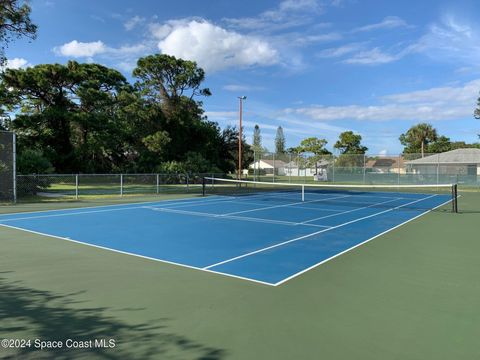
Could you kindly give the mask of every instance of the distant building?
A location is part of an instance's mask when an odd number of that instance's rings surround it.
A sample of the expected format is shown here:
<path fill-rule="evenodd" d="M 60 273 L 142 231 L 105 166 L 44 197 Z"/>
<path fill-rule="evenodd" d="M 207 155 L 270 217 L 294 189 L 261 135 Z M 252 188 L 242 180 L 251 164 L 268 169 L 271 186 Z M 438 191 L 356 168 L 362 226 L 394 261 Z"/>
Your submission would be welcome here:
<path fill-rule="evenodd" d="M 262 160 L 258 160 L 253 163 L 249 165 L 249 169 L 255 169 L 259 171 L 259 173 L 262 173 L 266 175 L 273 175 L 275 169 L 275 175 L 279 175 L 281 176 L 285 175 L 285 167 L 286 163 L 284 161 L 280 160 L 268 160 L 260 159 Z"/>
<path fill-rule="evenodd" d="M 404 162 L 406 163 L 408 172 L 416 174 L 428 175 L 435 174 L 457 176 L 468 176 L 476 179 L 476 177 L 480 175 L 480 149 L 476 148 L 464 148 L 427 156 L 418 159 Z"/>
<path fill-rule="evenodd" d="M 292 176 L 300 176 L 300 177 L 304 176 L 308 177 L 313 176 L 321 176 L 321 180 L 327 181 L 327 169 L 330 164 L 330 162 L 326 160 L 321 160 L 317 162 L 316 166 L 309 164 L 308 165 L 299 163 L 298 161 L 293 160 L 285 165 L 285 175 Z"/>
<path fill-rule="evenodd" d="M 378 173 L 386 173 L 405 174 L 406 170 L 405 169 L 405 162 L 403 157 L 398 156 L 396 157 L 381 157 L 374 159 L 367 160 L 365 166 L 367 172 Z"/>

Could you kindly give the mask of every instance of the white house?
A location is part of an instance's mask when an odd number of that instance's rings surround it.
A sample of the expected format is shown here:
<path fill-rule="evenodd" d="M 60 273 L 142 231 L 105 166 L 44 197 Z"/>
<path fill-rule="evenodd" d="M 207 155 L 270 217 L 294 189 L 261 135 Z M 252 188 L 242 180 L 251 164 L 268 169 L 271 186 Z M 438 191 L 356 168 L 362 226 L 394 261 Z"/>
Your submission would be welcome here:
<path fill-rule="evenodd" d="M 258 160 L 253 163 L 249 165 L 249 169 L 255 169 L 260 172 L 258 173 L 263 173 L 267 175 L 273 175 L 273 174 L 282 176 L 286 175 L 285 170 L 286 163 L 284 161 L 280 160 L 270 160 L 260 159 L 262 160 Z"/>
<path fill-rule="evenodd" d="M 285 175 L 292 176 L 306 177 L 319 176 L 324 180 L 326 180 L 327 169 L 330 164 L 330 162 L 326 160 L 321 160 L 317 162 L 317 167 L 304 165 L 300 164 L 296 161 L 292 161 L 286 164 L 285 165 Z"/>

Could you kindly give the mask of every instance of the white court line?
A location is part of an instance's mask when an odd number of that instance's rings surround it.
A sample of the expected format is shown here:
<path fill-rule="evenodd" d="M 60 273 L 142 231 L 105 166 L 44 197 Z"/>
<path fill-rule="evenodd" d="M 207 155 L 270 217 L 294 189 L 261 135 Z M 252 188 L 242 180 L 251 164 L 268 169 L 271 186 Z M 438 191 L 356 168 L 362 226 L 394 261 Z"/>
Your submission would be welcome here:
<path fill-rule="evenodd" d="M 381 236 L 398 228 L 403 225 L 408 223 L 436 209 L 447 204 L 452 201 L 449 200 L 429 210 L 427 210 L 420 214 L 383 232 L 376 235 L 368 239 L 345 250 L 326 259 L 321 261 L 286 278 L 274 284 L 276 286 L 278 286 L 315 268 L 358 247 L 367 243 Z"/>
<path fill-rule="evenodd" d="M 313 221 L 319 220 L 349 213 L 368 208 L 376 206 L 395 201 L 397 201 L 400 199 L 392 199 L 394 200 L 390 200 L 382 202 L 372 204 L 368 206 L 357 208 L 352 209 L 350 210 L 342 211 L 342 212 L 329 215 L 305 221 L 300 223 L 301 224 L 306 224 Z"/>
<path fill-rule="evenodd" d="M 21 211 L 12 213 L 8 213 L 0 214 L 0 221 L 2 217 L 24 214 L 32 214 L 50 212 L 55 212 L 75 210 L 94 209 L 98 208 L 117 207 L 126 207 L 131 205 L 148 204 L 168 203 L 173 202 L 179 202 L 192 201 L 192 199 L 195 199 L 199 201 L 217 201 L 218 195 L 210 195 L 216 199 L 209 198 L 210 200 L 203 197 L 194 198 L 169 199 L 153 201 L 124 203 L 120 204 L 101 205 L 80 207 L 69 208 L 57 209 L 46 210 L 28 211 L 23 212 Z"/>
<path fill-rule="evenodd" d="M 284 207 L 291 207 L 295 205 L 304 204 L 308 203 L 321 202 L 331 200 L 348 197 L 352 195 L 346 195 L 342 196 L 336 197 L 331 198 L 314 200 L 285 204 L 266 207 L 248 210 L 240 211 L 224 214 L 220 215 L 223 216 L 227 216 L 239 214 L 248 212 L 252 212 L 257 211 L 270 209 Z"/>
<path fill-rule="evenodd" d="M 54 217 L 70 216 L 87 214 L 107 212 L 120 211 L 139 209 L 145 208 L 145 206 L 134 206 L 100 210 L 80 211 L 74 211 L 77 210 L 97 208 L 102 208 L 105 206 L 99 206 L 97 207 L 91 207 L 71 209 L 62 209 L 52 210 L 50 211 L 70 211 L 62 214 L 54 214 L 33 216 L 21 217 L 17 218 L 5 219 L 0 218 L 0 222 L 23 220 Z M 133 203 L 136 204 L 156 204 L 159 202 L 145 202 L 143 203 Z M 7 215 L 20 215 L 26 213 L 20 212 L 18 213 L 4 214 Z M 39 211 L 38 213 L 43 213 L 46 211 Z M 125 206 L 129 204 L 122 204 Z M 120 206 L 118 205 L 111 205 L 114 206 Z M 32 213 L 36 213 L 38 212 L 30 212 Z M 208 202 L 213 202 L 212 200 Z M 50 210 L 47 210 L 48 213 Z"/>
<path fill-rule="evenodd" d="M 264 206 L 265 204 L 263 203 L 251 202 L 248 197 L 245 197 L 240 196 L 236 197 L 231 197 L 235 200 L 226 200 L 221 202 L 228 202 L 240 204 L 253 205 L 259 205 Z M 343 210 L 332 209 L 318 208 L 302 206 L 298 208 L 305 209 L 307 209 L 320 211 L 333 212 L 342 212 Z M 301 202 L 299 203 L 292 203 L 288 204 L 289 206 L 293 206 L 305 204 L 307 202 Z M 292 200 L 294 199 L 280 198 L 285 200 L 286 201 Z M 325 201 L 329 199 L 319 199 L 315 201 L 318 201 L 320 200 Z M 175 208 L 182 207 L 184 206 L 182 205 L 178 205 L 180 206 L 175 206 Z M 200 206 L 204 205 L 203 203 L 199 203 L 198 206 Z M 283 205 L 287 206 L 287 204 Z M 244 201 L 241 200 L 246 200 Z"/>
<path fill-rule="evenodd" d="M 236 275 L 205 269 L 198 267 L 155 258 L 137 254 L 97 245 L 68 238 L 49 234 L 26 229 L 9 225 L 4 224 L 0 224 L 0 226 L 13 229 L 30 233 L 43 236 L 67 241 L 96 248 L 113 252 L 121 254 L 133 256 L 138 257 L 144 259 L 151 260 L 159 262 L 177 266 L 185 268 L 193 269 L 225 276 L 238 279 L 245 280 L 252 282 L 270 286 L 275 286 L 274 284 Z"/>
<path fill-rule="evenodd" d="M 436 194 L 435 194 L 428 197 L 410 202 L 400 206 L 389 209 L 383 211 L 359 218 L 355 219 L 351 221 L 334 226 L 330 228 L 321 230 L 316 232 L 299 237 L 289 240 L 267 247 L 237 256 L 208 266 L 203 269 L 208 269 L 243 258 L 259 253 L 275 248 L 310 237 L 339 228 L 359 221 L 363 220 L 386 213 L 406 206 L 415 203 L 437 196 Z"/>
<path fill-rule="evenodd" d="M 228 199 L 222 200 L 214 200 L 207 202 L 199 202 L 199 201 L 187 203 L 177 204 L 171 204 L 173 205 L 167 204 L 169 209 L 175 209 L 185 207 L 201 206 L 219 203 L 229 203 L 247 205 L 253 205 L 264 206 L 264 203 L 251 202 L 248 198 L 243 199 L 240 197 L 228 197 Z M 325 212 L 343 212 L 343 210 L 333 209 L 318 208 L 301 206 L 300 205 L 299 209 L 307 209 Z M 283 204 L 280 206 L 292 206 L 305 204 L 306 202 Z M 325 201 L 329 199 L 318 199 L 317 201 Z M 163 205 L 162 208 L 166 208 Z"/>
<path fill-rule="evenodd" d="M 126 207 L 110 209 L 99 210 L 81 211 L 74 211 L 66 213 L 60 214 L 55 214 L 43 215 L 23 217 L 7 219 L 0 219 L 0 222 L 2 222 L 24 220 L 43 218 L 57 217 L 68 216 L 80 215 L 105 212 L 122 211 L 147 208 L 146 206 L 133 206 L 129 207 Z M 19 215 L 24 213 L 16 213 Z M 69 208 L 65 210 L 70 210 Z M 214 201 L 209 201 L 212 202 Z"/>
<path fill-rule="evenodd" d="M 220 219 L 228 219 L 245 221 L 266 223 L 279 224 L 283 225 L 296 226 L 300 225 L 317 227 L 324 228 L 330 228 L 330 226 L 323 225 L 309 224 L 304 224 L 293 222 L 279 220 L 260 218 L 255 218 L 239 216 L 225 216 L 221 214 L 215 214 L 202 212 L 188 211 L 180 210 L 169 208 L 145 207 L 147 209 L 154 211 L 175 213 L 195 216 L 208 217 Z"/>
<path fill-rule="evenodd" d="M 106 212 L 121 211 L 144 208 L 143 207 L 145 206 L 135 206 L 137 207 L 123 208 L 115 209 L 95 210 L 80 212 L 73 212 L 62 214 L 54 214 L 46 215 L 32 216 L 16 218 L 6 219 L 0 219 L 0 223 L 3 222 L 17 221 L 22 220 L 26 220 L 44 218 L 58 217 L 67 216 L 81 215 L 86 214 L 99 213 Z"/>

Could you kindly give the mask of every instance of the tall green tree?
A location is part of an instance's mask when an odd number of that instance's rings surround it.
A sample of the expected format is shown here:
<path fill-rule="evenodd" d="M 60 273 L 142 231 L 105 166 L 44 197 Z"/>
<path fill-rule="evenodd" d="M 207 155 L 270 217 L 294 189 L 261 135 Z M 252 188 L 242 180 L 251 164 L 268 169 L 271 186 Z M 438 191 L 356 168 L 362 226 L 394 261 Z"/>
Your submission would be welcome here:
<path fill-rule="evenodd" d="M 454 146 L 448 137 L 441 135 L 443 136 L 438 136 L 438 138 L 428 146 L 428 152 L 431 153 L 440 153 L 452 150 L 454 149 Z"/>
<path fill-rule="evenodd" d="M 156 54 L 140 58 L 137 62 L 137 66 L 133 71 L 133 76 L 138 79 L 135 85 L 141 90 L 143 95 L 154 103 L 161 103 L 163 111 L 169 114 L 175 110 L 175 106 L 185 98 L 191 100 L 198 96 L 210 96 L 212 92 L 207 88 L 201 88 L 201 84 L 205 79 L 205 73 L 203 69 L 199 68 L 195 62 L 176 58 L 165 54 Z"/>
<path fill-rule="evenodd" d="M 18 135 L 19 152 L 23 149 L 34 149 L 43 154 L 58 172 L 83 171 L 106 171 L 123 160 L 123 154 L 121 150 L 122 138 L 125 126 L 117 121 L 116 111 L 123 92 L 130 90 L 125 78 L 117 71 L 97 64 L 80 64 L 70 60 L 67 65 L 53 64 L 38 65 L 27 69 L 8 69 L 0 75 L 0 101 L 5 108 L 17 114 L 12 124 Z"/>
<path fill-rule="evenodd" d="M 307 165 L 315 167 L 316 173 L 318 172 L 318 161 L 325 155 L 332 154 L 325 147 L 328 142 L 324 139 L 314 137 L 310 137 L 301 141 L 300 145 L 296 149 L 297 153 L 312 153 L 313 155 L 308 158 Z"/>
<path fill-rule="evenodd" d="M 207 159 L 219 161 L 219 150 L 222 139 L 214 125 L 206 120 L 203 115 L 202 103 L 197 98 L 211 95 L 210 90 L 201 86 L 205 78 L 204 70 L 198 67 L 195 62 L 188 61 L 163 54 L 156 54 L 140 58 L 132 74 L 137 78 L 135 85 L 145 103 L 145 109 L 141 111 L 145 130 L 138 138 L 143 140 L 137 145 L 144 148 L 140 155 L 144 163 L 167 160 L 174 161 L 185 161 L 188 152 L 195 152 Z"/>
<path fill-rule="evenodd" d="M 0 65 L 4 65 L 6 58 L 5 52 L 7 47 L 12 42 L 14 38 L 18 38 L 25 37 L 33 39 L 36 37 L 37 27 L 30 19 L 31 8 L 23 1 L 15 0 L 0 0 Z"/>
<path fill-rule="evenodd" d="M 221 153 L 223 154 L 222 158 L 221 169 L 227 172 L 235 172 L 238 166 L 238 146 L 239 132 L 237 128 L 231 126 L 227 126 L 222 132 L 222 142 Z M 253 155 L 253 151 L 250 145 L 246 141 L 245 136 L 243 136 L 242 143 L 242 168 L 247 169 L 254 159 Z"/>
<path fill-rule="evenodd" d="M 477 107 L 474 111 L 474 116 L 476 119 L 480 119 L 480 96 L 477 100 Z M 480 139 L 480 134 L 479 137 Z"/>
<path fill-rule="evenodd" d="M 327 140 L 319 138 L 314 137 L 310 137 L 301 141 L 300 146 L 296 148 L 298 152 L 309 152 L 318 155 L 323 155 L 330 154 L 332 153 L 325 148 L 325 147 L 328 142 Z"/>
<path fill-rule="evenodd" d="M 344 131 L 339 136 L 339 140 L 334 144 L 334 148 L 340 150 L 341 154 L 365 154 L 368 149 L 367 147 L 361 144 L 362 136 L 358 134 L 353 133 L 353 131 Z"/>
<path fill-rule="evenodd" d="M 344 131 L 339 136 L 339 140 L 334 144 L 334 148 L 340 150 L 340 155 L 337 160 L 336 164 L 340 167 L 363 167 L 365 160 L 364 155 L 368 149 L 367 147 L 362 145 L 361 142 L 362 138 L 361 135 L 353 133 L 353 131 Z"/>
<path fill-rule="evenodd" d="M 401 134 L 399 138 L 401 144 L 405 146 L 404 149 L 404 153 L 421 153 L 423 158 L 424 156 L 425 148 L 431 143 L 436 141 L 438 136 L 436 129 L 434 129 L 432 125 L 425 123 L 421 123 L 411 127 L 405 134 Z"/>
<path fill-rule="evenodd" d="M 275 153 L 280 155 L 285 153 L 285 148 L 286 140 L 284 134 L 283 129 L 280 125 L 277 129 L 275 139 Z"/>
<path fill-rule="evenodd" d="M 258 158 L 262 155 L 263 149 L 261 142 L 262 142 L 260 126 L 257 123 L 254 128 L 252 145 L 252 149 L 255 153 L 257 158 Z"/>

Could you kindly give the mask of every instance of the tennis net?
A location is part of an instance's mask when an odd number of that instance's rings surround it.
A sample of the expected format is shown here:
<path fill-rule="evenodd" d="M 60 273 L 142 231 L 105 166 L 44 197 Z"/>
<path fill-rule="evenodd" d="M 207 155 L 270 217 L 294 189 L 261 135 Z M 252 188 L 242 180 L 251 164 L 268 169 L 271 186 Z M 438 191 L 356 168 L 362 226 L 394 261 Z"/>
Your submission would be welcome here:
<path fill-rule="evenodd" d="M 442 206 L 450 203 L 450 209 L 454 212 L 458 212 L 458 205 L 457 184 L 416 185 L 355 185 L 333 184 L 302 184 L 252 181 L 204 177 L 203 182 L 203 196 L 213 195 L 235 197 L 247 197 L 257 202 L 263 201 L 308 203 L 321 206 L 329 204 L 358 207 L 407 208 L 432 210 L 437 208 L 448 209 Z"/>

